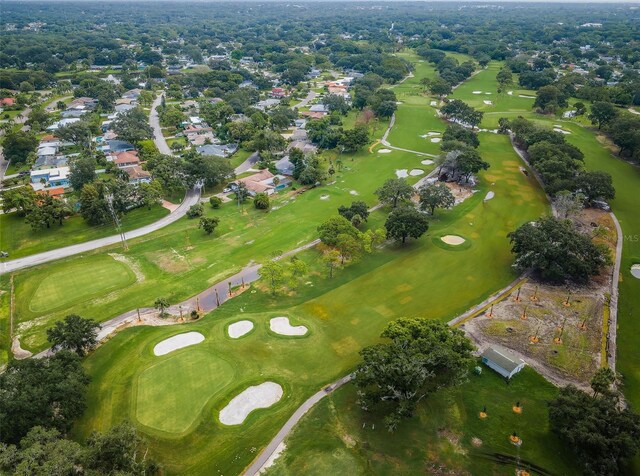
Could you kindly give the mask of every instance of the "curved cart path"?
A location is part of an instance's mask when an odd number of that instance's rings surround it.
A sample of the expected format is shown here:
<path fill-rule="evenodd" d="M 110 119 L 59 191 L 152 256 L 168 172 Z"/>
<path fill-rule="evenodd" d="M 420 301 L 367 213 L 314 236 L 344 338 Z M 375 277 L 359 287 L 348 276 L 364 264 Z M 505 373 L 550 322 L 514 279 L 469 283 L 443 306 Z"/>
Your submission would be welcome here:
<path fill-rule="evenodd" d="M 325 397 L 346 383 L 352 380 L 353 376 L 349 374 L 328 385 L 310 397 L 298 408 L 270 442 L 243 474 L 245 476 L 253 476 L 259 473 L 262 468 L 277 448 L 289 434 L 293 428 L 308 411 L 317 403 Z"/>

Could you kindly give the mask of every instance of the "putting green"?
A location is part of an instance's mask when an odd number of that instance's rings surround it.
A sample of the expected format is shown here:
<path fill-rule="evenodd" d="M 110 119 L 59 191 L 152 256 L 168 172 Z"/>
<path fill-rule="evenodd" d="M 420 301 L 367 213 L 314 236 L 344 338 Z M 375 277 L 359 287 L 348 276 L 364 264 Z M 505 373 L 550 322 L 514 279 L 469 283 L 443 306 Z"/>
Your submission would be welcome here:
<path fill-rule="evenodd" d="M 65 307 L 73 303 L 85 301 L 96 295 L 102 295 L 135 283 L 135 275 L 126 264 L 116 261 L 108 255 L 103 255 L 98 259 L 78 262 L 69 267 L 65 267 L 45 276 L 41 281 L 33 294 L 29 303 L 29 309 L 34 312 L 44 313 L 56 309 Z"/>
<path fill-rule="evenodd" d="M 135 414 L 138 421 L 145 426 L 168 433 L 177 434 L 185 432 L 196 420 L 209 400 L 220 392 L 232 381 L 234 374 L 233 367 L 226 361 L 206 351 L 190 349 L 147 368 L 139 375 L 136 383 Z"/>

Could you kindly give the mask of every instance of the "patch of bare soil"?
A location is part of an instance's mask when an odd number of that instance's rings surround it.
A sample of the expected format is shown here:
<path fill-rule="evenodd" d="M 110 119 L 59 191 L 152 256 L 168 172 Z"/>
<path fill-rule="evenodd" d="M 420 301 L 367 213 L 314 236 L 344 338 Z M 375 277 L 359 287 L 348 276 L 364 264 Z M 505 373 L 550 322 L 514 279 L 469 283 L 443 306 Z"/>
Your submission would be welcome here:
<path fill-rule="evenodd" d="M 445 182 L 445 185 L 449 188 L 453 195 L 455 199 L 455 205 L 459 204 L 473 195 L 473 188 L 467 185 L 461 185 L 454 182 Z"/>
<path fill-rule="evenodd" d="M 531 280 L 500 302 L 496 303 L 483 314 L 465 323 L 464 330 L 482 347 L 497 343 L 512 350 L 551 381 L 559 385 L 572 383 L 585 388 L 602 362 L 603 320 L 611 289 L 611 269 L 607 268 L 586 286 L 554 286 Z M 585 209 L 572 219 L 578 229 L 593 238 L 594 242 L 606 245 L 614 256 L 617 237 L 615 225 L 609 213 L 599 209 Z"/>
<path fill-rule="evenodd" d="M 12 341 L 12 345 L 11 350 L 13 354 L 15 359 L 20 360 L 30 358 L 33 354 L 29 351 L 21 348 L 20 340 L 18 336 L 15 336 Z"/>

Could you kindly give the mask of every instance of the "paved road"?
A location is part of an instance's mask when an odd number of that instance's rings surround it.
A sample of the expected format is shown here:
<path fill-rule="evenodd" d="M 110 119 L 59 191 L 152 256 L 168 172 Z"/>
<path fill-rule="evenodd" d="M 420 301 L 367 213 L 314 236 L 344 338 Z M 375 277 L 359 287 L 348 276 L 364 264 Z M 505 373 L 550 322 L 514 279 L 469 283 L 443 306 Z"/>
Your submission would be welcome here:
<path fill-rule="evenodd" d="M 115 244 L 121 241 L 120 234 L 111 236 L 53 250 L 5 262 L 0 265 L 0 274 L 7 273 L 83 253 L 99 248 Z M 155 222 L 140 228 L 125 233 L 125 239 L 131 239 L 146 235 L 162 228 L 176 221 L 184 216 L 188 210 L 190 206 L 195 204 L 199 201 L 200 193 L 200 189 L 191 189 L 187 193 L 183 201 L 175 211 Z"/>
<path fill-rule="evenodd" d="M 121 239 L 119 234 L 111 236 L 61 248 L 42 253 L 0 263 L 0 274 L 7 273 L 82 253 L 106 246 L 118 243 Z M 199 188 L 188 190 L 184 199 L 178 208 L 168 215 L 153 223 L 125 233 L 125 239 L 131 239 L 146 235 L 162 228 L 176 221 L 184 216 L 191 205 L 198 203 L 201 192 Z M 154 130 L 154 141 L 161 153 L 172 154 L 165 141 L 160 129 L 156 109 L 161 101 L 162 94 L 154 101 L 150 117 L 150 123 Z"/>
<path fill-rule="evenodd" d="M 271 441 L 243 474 L 245 476 L 253 476 L 258 474 L 260 470 L 297 423 L 313 406 L 325 397 L 346 383 L 352 380 L 353 376 L 350 374 L 338 380 L 319 391 L 304 402 L 294 413 Z"/>
<path fill-rule="evenodd" d="M 50 112 L 57 110 L 57 103 L 61 101 L 67 101 L 65 100 L 70 99 L 74 96 L 66 96 L 55 99 L 48 103 L 45 107 L 45 111 Z"/>
<path fill-rule="evenodd" d="M 243 163 L 236 167 L 234 171 L 236 175 L 240 175 L 253 167 L 260 159 L 258 152 L 254 152 L 253 154 L 246 159 Z"/>
<path fill-rule="evenodd" d="M 295 105 L 291 107 L 293 108 L 300 108 L 305 107 L 317 96 L 316 92 L 311 90 L 304 99 L 303 99 L 298 103 Z"/>
<path fill-rule="evenodd" d="M 149 118 L 149 123 L 153 129 L 154 135 L 154 141 L 160 153 L 168 155 L 173 155 L 171 150 L 168 145 L 162 133 L 157 112 L 157 108 L 161 103 L 164 96 L 164 91 L 153 101 L 152 107 Z"/>

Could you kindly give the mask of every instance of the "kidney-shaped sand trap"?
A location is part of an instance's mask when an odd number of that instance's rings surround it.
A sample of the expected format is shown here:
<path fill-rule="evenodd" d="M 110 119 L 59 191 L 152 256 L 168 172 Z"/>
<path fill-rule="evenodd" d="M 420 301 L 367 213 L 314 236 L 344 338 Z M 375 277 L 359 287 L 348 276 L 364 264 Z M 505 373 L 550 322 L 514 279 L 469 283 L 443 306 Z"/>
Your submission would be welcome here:
<path fill-rule="evenodd" d="M 154 354 L 157 356 L 162 356 L 179 349 L 201 343 L 206 338 L 200 332 L 188 332 L 186 333 L 176 335 L 164 340 L 157 344 L 154 348 Z"/>
<path fill-rule="evenodd" d="M 447 244 L 454 246 L 460 245 L 465 242 L 465 239 L 459 236 L 455 235 L 446 235 L 441 237 L 441 241 L 442 241 Z"/>
<path fill-rule="evenodd" d="M 410 176 L 418 176 L 424 174 L 424 171 L 421 169 L 412 169 L 409 173 Z"/>
<path fill-rule="evenodd" d="M 306 334 L 308 330 L 307 327 L 302 325 L 298 326 L 292 326 L 289 321 L 289 317 L 277 317 L 270 319 L 270 330 L 278 334 L 289 336 L 301 336 Z"/>
<path fill-rule="evenodd" d="M 251 412 L 257 409 L 267 408 L 278 402 L 281 398 L 283 394 L 283 389 L 279 384 L 272 382 L 265 382 L 258 385 L 249 387 L 231 400 L 219 413 L 219 418 L 220 422 L 226 425 L 237 425 L 242 424 Z"/>
<path fill-rule="evenodd" d="M 254 326 L 253 322 L 246 320 L 242 320 L 233 323 L 228 326 L 227 331 L 230 338 L 236 339 L 241 337 L 248 333 L 252 330 Z"/>
<path fill-rule="evenodd" d="M 434 162 L 435 161 L 431 160 L 426 159 L 426 160 L 421 161 L 421 164 L 426 165 L 430 165 L 434 163 Z"/>
<path fill-rule="evenodd" d="M 631 267 L 631 272 L 632 276 L 638 279 L 640 279 L 640 264 L 633 264 Z"/>

